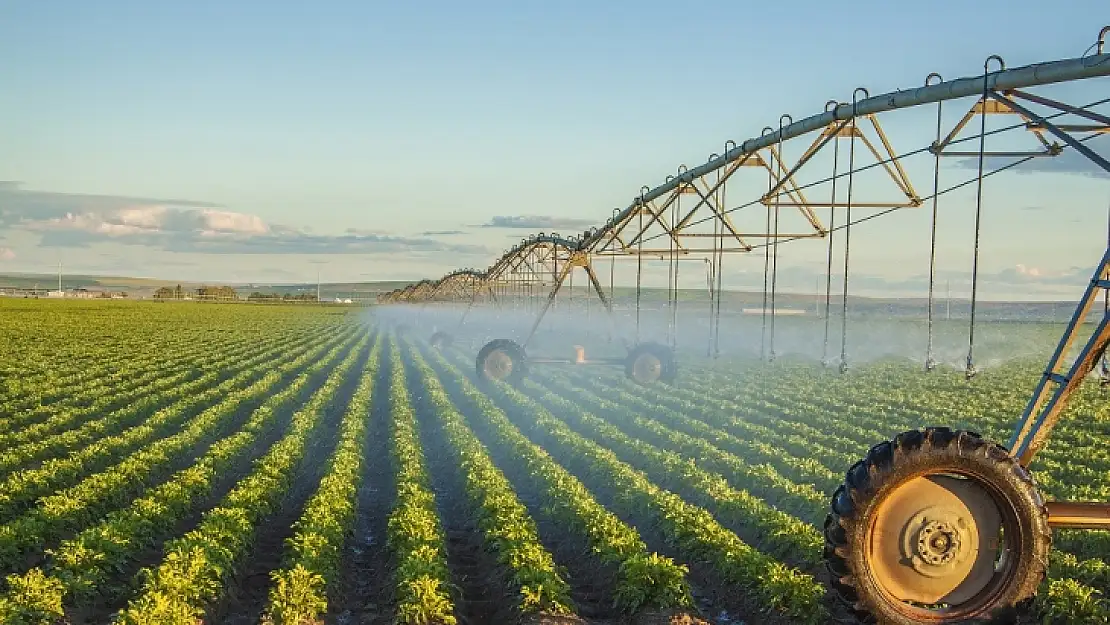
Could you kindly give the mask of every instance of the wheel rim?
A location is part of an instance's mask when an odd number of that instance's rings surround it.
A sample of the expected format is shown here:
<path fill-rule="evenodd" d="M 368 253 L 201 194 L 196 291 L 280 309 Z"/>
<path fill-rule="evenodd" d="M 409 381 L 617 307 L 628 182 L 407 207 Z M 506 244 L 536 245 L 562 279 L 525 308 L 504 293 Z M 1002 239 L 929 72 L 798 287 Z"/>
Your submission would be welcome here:
<path fill-rule="evenodd" d="M 897 486 L 876 508 L 865 545 L 870 566 L 867 573 L 898 611 L 926 622 L 945 621 L 979 613 L 993 605 L 994 600 L 1016 573 L 1013 545 L 1020 538 L 1014 510 L 999 507 L 995 493 L 973 476 L 933 474 L 913 478 Z"/>
<path fill-rule="evenodd" d="M 486 376 L 493 379 L 502 380 L 506 378 L 512 373 L 513 367 L 512 358 L 504 350 L 498 349 L 490 352 L 484 361 L 483 366 L 483 371 Z"/>
<path fill-rule="evenodd" d="M 652 382 L 658 380 L 661 375 L 662 369 L 662 363 L 659 358 L 651 354 L 644 353 L 637 357 L 633 364 L 633 378 L 637 381 L 643 383 Z"/>

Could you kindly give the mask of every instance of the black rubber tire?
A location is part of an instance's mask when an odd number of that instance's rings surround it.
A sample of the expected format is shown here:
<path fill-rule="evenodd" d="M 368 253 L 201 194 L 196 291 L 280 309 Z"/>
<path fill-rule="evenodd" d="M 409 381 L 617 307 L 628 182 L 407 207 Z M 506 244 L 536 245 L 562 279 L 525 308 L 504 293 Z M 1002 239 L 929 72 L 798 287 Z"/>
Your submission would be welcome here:
<path fill-rule="evenodd" d="M 448 333 L 441 331 L 437 331 L 430 337 L 429 342 L 430 346 L 435 349 L 441 350 L 451 346 L 453 342 L 453 337 Z"/>
<path fill-rule="evenodd" d="M 514 341 L 507 339 L 494 339 L 482 347 L 476 358 L 476 373 L 479 381 L 485 381 L 489 379 L 485 373 L 485 362 L 492 353 L 499 350 L 508 356 L 512 364 L 512 369 L 510 373 L 503 381 L 514 386 L 523 380 L 527 373 L 527 358 L 524 348 Z"/>
<path fill-rule="evenodd" d="M 665 383 L 672 383 L 677 377 L 677 363 L 674 353 L 668 346 L 654 342 L 647 342 L 636 345 L 629 353 L 625 361 L 625 372 L 627 377 L 637 383 L 645 384 L 635 378 L 634 372 L 636 360 L 643 354 L 649 354 L 656 357 L 661 363 L 660 375 L 657 381 Z"/>
<path fill-rule="evenodd" d="M 1029 607 L 1046 572 L 1047 558 L 1051 543 L 1047 509 L 1028 472 L 1001 446 L 983 439 L 977 433 L 940 427 L 905 432 L 872 448 L 864 459 L 847 470 L 846 481 L 832 496 L 831 509 L 824 526 L 825 545 L 824 558 L 834 593 L 858 622 L 897 625 L 914 625 L 920 623 L 1008 623 Z M 1006 505 L 1000 509 L 1005 519 L 1008 508 L 1018 531 L 1017 565 L 1005 584 L 994 591 L 988 604 L 971 613 L 927 620 L 906 615 L 895 607 L 902 605 L 887 597 L 869 573 L 866 544 L 871 518 L 880 502 L 897 487 L 913 477 L 947 471 L 972 476 Z"/>

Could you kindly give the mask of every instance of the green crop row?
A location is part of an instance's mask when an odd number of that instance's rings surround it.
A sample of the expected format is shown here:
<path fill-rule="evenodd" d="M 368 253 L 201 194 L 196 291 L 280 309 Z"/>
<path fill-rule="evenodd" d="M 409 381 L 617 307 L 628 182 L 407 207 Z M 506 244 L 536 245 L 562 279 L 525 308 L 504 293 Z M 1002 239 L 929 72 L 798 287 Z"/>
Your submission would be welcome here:
<path fill-rule="evenodd" d="M 77 302 L 0 299 L 0 344 L 6 348 L 0 355 L 0 416 L 47 403 L 65 402 L 76 391 L 105 372 L 118 372 L 120 379 L 130 379 L 138 369 L 130 368 L 132 363 L 172 359 L 189 352 L 190 345 L 216 352 L 232 342 L 261 340 L 276 333 L 292 337 L 307 331 L 336 331 L 345 323 L 343 316 L 288 308 L 280 310 L 230 306 L 195 307 L 154 305 L 142 302 Z M 20 410 L 5 410 L 9 406 Z"/>
<path fill-rule="evenodd" d="M 458 387 L 470 410 L 466 410 L 496 443 L 506 449 L 513 461 L 522 464 L 521 476 L 530 482 L 533 490 L 539 494 L 543 509 L 553 515 L 558 525 L 573 535 L 582 536 L 601 561 L 618 567 L 614 601 L 620 609 L 630 612 L 641 609 L 685 607 L 692 604 L 686 568 L 656 553 L 649 553 L 637 530 L 606 509 L 577 478 L 556 462 L 546 450 L 530 441 L 488 397 L 473 386 L 460 372 L 437 353 L 431 352 L 431 356 L 440 374 L 446 376 Z"/>
<path fill-rule="evenodd" d="M 75 371 L 65 369 L 69 362 L 60 363 L 49 375 L 31 376 L 20 379 L 17 391 L 0 402 L 0 424 L 0 433 L 23 427 L 29 421 L 64 408 L 89 405 L 90 401 L 112 399 L 122 390 L 129 390 L 147 383 L 159 374 L 159 369 L 167 365 L 190 364 L 196 359 L 210 357 L 227 348 L 238 349 L 248 343 L 242 338 L 221 345 L 222 350 L 216 350 L 183 337 L 173 337 L 164 348 L 177 356 L 170 361 L 161 350 L 141 351 L 127 348 L 105 349 L 93 366 L 83 365 Z"/>
<path fill-rule="evenodd" d="M 160 444 L 160 438 L 173 431 L 181 429 L 191 415 L 217 403 L 230 409 L 227 394 L 233 394 L 264 375 L 272 360 L 261 355 L 251 360 L 246 370 L 227 380 L 218 370 L 203 377 L 206 384 L 223 380 L 219 385 L 202 390 L 203 386 L 190 389 L 200 392 L 179 394 L 176 389 L 165 393 L 178 399 L 165 407 L 156 410 L 147 420 L 116 435 L 97 440 L 75 453 L 45 462 L 36 468 L 15 473 L 0 483 L 0 519 L 6 519 L 30 505 L 36 498 L 69 485 L 87 474 L 100 470 L 127 454 L 148 446 Z M 301 366 L 308 361 L 308 356 L 302 356 L 285 367 Z"/>
<path fill-rule="evenodd" d="M 195 353 L 185 351 L 175 358 L 167 358 L 162 353 L 145 368 L 132 371 L 113 370 L 99 376 L 89 386 L 69 389 L 66 399 L 21 411 L 8 418 L 9 428 L 0 427 L 0 445 L 9 446 L 64 429 L 89 417 L 120 409 L 137 400 L 175 385 L 166 379 L 184 373 L 186 380 L 194 379 L 214 369 L 223 368 L 246 356 L 284 345 L 287 349 L 311 340 L 322 340 L 326 335 L 322 332 L 288 336 L 278 334 L 253 341 L 242 340 L 217 349 L 204 346 L 192 346 Z"/>
<path fill-rule="evenodd" d="M 342 353 L 338 345 L 255 411 L 240 431 L 216 443 L 197 461 L 125 508 L 111 513 L 101 522 L 83 531 L 50 552 L 48 565 L 34 568 L 23 576 L 11 575 L 7 580 L 10 592 L 0 597 L 0 622 L 12 625 L 48 625 L 66 617 L 63 605 L 84 602 L 108 590 L 112 576 L 130 566 L 138 554 L 156 544 L 211 490 L 216 480 L 265 433 L 276 426 L 278 413 L 291 408 L 294 399 L 331 367 Z M 358 350 L 352 350 L 335 372 L 339 375 L 354 363 Z"/>
<path fill-rule="evenodd" d="M 331 374 L 303 408 L 293 415 L 287 434 L 255 462 L 253 471 L 237 483 L 219 506 L 206 512 L 197 527 L 183 536 L 165 544 L 165 557 L 157 567 L 142 573 L 143 582 L 138 594 L 115 618 L 120 625 L 194 625 L 203 619 L 208 604 L 222 595 L 225 584 L 250 550 L 256 531 L 268 516 L 278 508 L 294 483 L 307 451 L 315 438 L 328 409 L 335 401 L 346 377 L 354 367 L 369 338 L 364 336 L 336 371 Z"/>
<path fill-rule="evenodd" d="M 373 388 L 378 375 L 382 341 L 379 334 L 370 352 L 367 366 L 343 416 L 338 444 L 319 486 L 293 527 L 294 533 L 286 542 L 286 553 L 283 567 L 271 573 L 272 583 L 264 620 L 279 625 L 299 625 L 319 622 L 320 616 L 327 612 L 329 595 L 338 578 L 342 548 L 355 520 L 357 499 L 365 453 L 366 423 L 370 410 Z"/>
<path fill-rule="evenodd" d="M 824 623 L 828 616 L 823 605 L 824 587 L 810 576 L 799 572 L 757 551 L 719 524 L 709 512 L 686 502 L 680 497 L 655 485 L 644 474 L 618 459 L 613 452 L 580 436 L 538 404 L 509 386 L 496 384 L 493 393 L 530 415 L 528 424 L 522 424 L 537 442 L 580 464 L 585 472 L 604 480 L 614 492 L 613 506 L 631 516 L 650 519 L 661 528 L 667 540 L 688 558 L 709 562 L 724 579 L 747 588 L 770 609 L 801 623 Z"/>
<path fill-rule="evenodd" d="M 296 372 L 317 359 L 330 346 L 324 345 L 291 361 L 281 363 L 248 388 L 228 392 L 223 400 L 191 420 L 177 433 L 153 442 L 105 471 L 90 475 L 74 486 L 42 498 L 35 508 L 0 527 L 0 568 L 11 571 L 24 559 L 26 550 L 35 547 L 40 548 L 74 529 L 85 527 L 94 522 L 107 511 L 125 504 L 148 484 L 164 476 L 176 458 L 192 448 L 220 438 L 245 405 L 258 402 Z"/>
<path fill-rule="evenodd" d="M 0 476 L 64 454 L 69 450 L 115 435 L 176 402 L 209 388 L 214 384 L 286 353 L 294 352 L 308 344 L 308 338 L 294 343 L 279 341 L 277 346 L 259 345 L 249 351 L 250 357 L 241 359 L 232 354 L 231 359 L 212 363 L 208 373 L 188 372 L 160 380 L 148 389 L 145 396 L 131 398 L 128 406 L 89 420 L 84 412 L 57 414 L 57 420 L 52 419 L 18 432 L 25 443 L 10 447 L 0 454 Z M 49 430 L 56 430 L 83 419 L 79 427 L 51 435 L 45 433 Z M 184 376 L 197 375 L 195 379 L 185 381 Z"/>
<path fill-rule="evenodd" d="M 753 467 L 740 458 L 722 451 L 704 440 L 678 432 L 670 431 L 649 419 L 616 403 L 580 392 L 576 393 L 577 402 L 545 391 L 529 382 L 530 395 L 559 410 L 558 414 L 574 420 L 574 426 L 648 475 L 663 487 L 680 489 L 687 499 L 712 511 L 715 517 L 751 536 L 751 543 L 770 555 L 813 569 L 819 565 L 824 540 L 816 528 L 785 512 L 783 502 L 759 497 L 769 492 L 775 495 L 776 481 L 790 483 L 767 466 Z M 597 411 L 604 419 L 597 418 L 580 409 L 583 405 Z M 734 489 L 729 483 L 741 485 L 745 490 Z M 626 395 L 620 392 L 615 399 L 623 401 Z M 644 440 L 659 441 L 659 448 Z M 566 392 L 571 388 L 565 386 L 556 390 Z"/>
<path fill-rule="evenodd" d="M 449 592 L 449 572 L 447 566 L 445 536 L 437 511 L 429 476 L 418 433 L 416 417 L 408 394 L 399 346 L 391 340 L 390 353 L 392 370 L 391 389 L 391 455 L 397 483 L 397 496 L 387 521 L 387 544 L 396 558 L 395 582 L 396 620 L 401 625 L 455 625 L 454 604 Z"/>
<path fill-rule="evenodd" d="M 462 474 L 468 499 L 487 548 L 498 556 L 499 562 L 511 572 L 511 585 L 517 599 L 520 612 L 526 614 L 542 612 L 554 614 L 574 614 L 574 609 L 569 596 L 570 587 L 557 570 L 553 557 L 540 543 L 536 524 L 517 496 L 507 478 L 493 463 L 484 446 L 470 430 L 462 416 L 451 402 L 435 374 L 415 350 L 409 349 L 409 354 L 421 374 L 423 387 L 436 411 L 436 415 Z"/>

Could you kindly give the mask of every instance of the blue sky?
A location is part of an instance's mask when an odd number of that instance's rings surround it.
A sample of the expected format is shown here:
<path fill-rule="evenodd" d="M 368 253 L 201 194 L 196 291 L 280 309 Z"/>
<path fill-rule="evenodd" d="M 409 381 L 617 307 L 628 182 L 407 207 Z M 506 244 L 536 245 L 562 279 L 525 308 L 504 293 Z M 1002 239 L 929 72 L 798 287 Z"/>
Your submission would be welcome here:
<path fill-rule="evenodd" d="M 0 271 L 47 271 L 61 259 L 71 271 L 258 282 L 315 279 L 316 270 L 334 281 L 431 277 L 458 266 L 486 266 L 506 247 L 531 232 L 600 223 L 644 186 L 657 184 L 681 162 L 697 165 L 729 139 L 744 140 L 788 111 L 797 119 L 818 112 L 829 98 L 847 99 L 858 84 L 876 93 L 919 85 L 930 70 L 952 77 L 977 73 L 986 55 L 999 52 L 1010 66 L 1081 55 L 1093 41 L 1106 9 L 1097 1 L 1068 3 L 1069 11 L 1042 12 L 1010 2 L 853 3 L 849 12 L 827 3 L 520 2 L 197 1 L 185 2 L 46 0 L 6 5 L 0 25 L 0 120 L 0 233 Z M 1110 189 L 1105 180 L 1068 173 L 1015 174 L 992 189 L 994 227 L 984 242 L 984 268 L 1001 277 L 1021 266 L 1026 279 L 1082 274 L 1099 253 Z M 858 235 L 858 272 L 878 290 L 913 284 L 927 258 L 918 221 L 875 225 Z M 959 277 L 970 267 L 964 200 L 953 199 L 941 269 Z M 782 266 L 806 289 L 820 268 L 821 243 L 786 254 Z M 741 289 L 763 268 L 755 259 L 729 260 L 729 283 Z M 1106 78 L 1063 91 L 1079 104 L 1106 94 Z M 921 123 L 929 135 L 928 113 L 887 129 L 895 140 Z M 1043 205 L 1062 200 L 1074 209 L 1064 217 Z M 913 176 L 923 191 L 931 178 Z"/>

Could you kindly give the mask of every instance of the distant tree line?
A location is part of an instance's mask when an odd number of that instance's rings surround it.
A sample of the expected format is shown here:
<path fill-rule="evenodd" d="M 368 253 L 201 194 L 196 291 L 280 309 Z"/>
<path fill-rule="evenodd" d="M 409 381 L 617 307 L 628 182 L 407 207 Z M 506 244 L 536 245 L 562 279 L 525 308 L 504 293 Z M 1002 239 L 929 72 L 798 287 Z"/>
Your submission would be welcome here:
<path fill-rule="evenodd" d="M 313 293 L 290 294 L 288 293 L 282 294 L 253 292 L 247 297 L 248 301 L 270 302 L 293 301 L 317 301 L 317 296 Z"/>
<path fill-rule="evenodd" d="M 202 286 L 191 291 L 187 291 L 179 284 L 174 287 L 164 286 L 156 290 L 154 294 L 154 299 L 173 299 L 178 300 L 182 299 L 229 300 L 234 300 L 238 299 L 238 294 L 232 287 L 226 286 L 212 287 L 214 286 Z"/>

